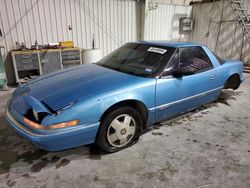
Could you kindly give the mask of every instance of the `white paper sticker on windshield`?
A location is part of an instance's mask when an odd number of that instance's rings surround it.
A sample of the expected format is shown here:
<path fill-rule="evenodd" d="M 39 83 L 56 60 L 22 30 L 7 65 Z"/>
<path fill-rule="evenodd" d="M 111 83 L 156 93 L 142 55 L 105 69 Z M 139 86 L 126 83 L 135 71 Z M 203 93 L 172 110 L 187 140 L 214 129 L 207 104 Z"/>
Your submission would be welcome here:
<path fill-rule="evenodd" d="M 152 69 L 148 68 L 146 68 L 145 71 L 148 72 L 152 72 Z"/>
<path fill-rule="evenodd" d="M 163 54 L 168 51 L 165 49 L 155 47 L 151 47 L 146 51 L 153 52 Z"/>

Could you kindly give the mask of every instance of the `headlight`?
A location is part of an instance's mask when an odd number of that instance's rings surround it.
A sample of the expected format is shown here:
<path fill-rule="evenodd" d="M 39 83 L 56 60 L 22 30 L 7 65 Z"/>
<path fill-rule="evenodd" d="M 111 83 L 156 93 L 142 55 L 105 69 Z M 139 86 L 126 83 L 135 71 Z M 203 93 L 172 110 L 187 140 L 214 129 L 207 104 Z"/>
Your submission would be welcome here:
<path fill-rule="evenodd" d="M 44 130 L 51 129 L 55 129 L 68 127 L 75 126 L 79 123 L 79 120 L 73 120 L 69 121 L 56 124 L 45 126 L 43 126 L 26 118 L 25 116 L 23 120 L 27 125 L 28 125 L 33 128 Z"/>

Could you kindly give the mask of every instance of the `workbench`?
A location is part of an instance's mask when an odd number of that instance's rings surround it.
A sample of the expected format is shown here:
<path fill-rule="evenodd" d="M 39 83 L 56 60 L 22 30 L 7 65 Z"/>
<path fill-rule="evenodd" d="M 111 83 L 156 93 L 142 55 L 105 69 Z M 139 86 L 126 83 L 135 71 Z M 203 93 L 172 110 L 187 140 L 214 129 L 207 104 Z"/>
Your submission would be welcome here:
<path fill-rule="evenodd" d="M 45 75 L 56 71 L 62 69 L 82 64 L 81 53 L 81 49 L 79 48 L 67 48 L 65 49 L 50 49 L 19 51 L 11 51 L 11 54 L 14 71 L 15 75 L 16 83 L 20 83 L 25 82 L 30 79 L 41 75 Z"/>

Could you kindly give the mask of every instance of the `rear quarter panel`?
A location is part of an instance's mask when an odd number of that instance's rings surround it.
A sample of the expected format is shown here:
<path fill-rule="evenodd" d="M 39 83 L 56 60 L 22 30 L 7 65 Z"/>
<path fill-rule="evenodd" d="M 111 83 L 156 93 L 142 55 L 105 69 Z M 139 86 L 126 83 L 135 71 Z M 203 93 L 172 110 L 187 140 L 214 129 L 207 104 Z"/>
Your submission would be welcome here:
<path fill-rule="evenodd" d="M 222 65 L 216 68 L 216 73 L 218 82 L 220 82 L 220 84 L 224 86 L 229 77 L 235 74 L 238 74 L 240 78 L 241 82 L 242 82 L 244 78 L 243 77 L 243 66 L 242 62 L 235 60 L 225 60 L 225 63 Z"/>
<path fill-rule="evenodd" d="M 203 46 L 203 48 L 209 57 L 213 65 L 215 72 L 216 76 L 216 80 L 220 86 L 224 86 L 224 85 L 228 78 L 234 74 L 238 74 L 240 76 L 240 80 L 242 81 L 244 80 L 243 73 L 243 64 L 241 61 L 233 60 L 225 60 L 225 63 L 221 65 L 217 59 L 214 55 L 208 48 Z"/>

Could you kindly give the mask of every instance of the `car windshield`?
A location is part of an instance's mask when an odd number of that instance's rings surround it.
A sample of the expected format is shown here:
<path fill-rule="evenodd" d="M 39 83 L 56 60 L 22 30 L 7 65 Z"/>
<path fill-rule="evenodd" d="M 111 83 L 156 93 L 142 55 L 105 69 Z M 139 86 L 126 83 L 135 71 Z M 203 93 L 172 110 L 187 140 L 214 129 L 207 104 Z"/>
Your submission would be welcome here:
<path fill-rule="evenodd" d="M 121 72 L 138 76 L 147 77 L 152 77 L 165 66 L 173 54 L 176 48 L 168 47 L 162 47 L 153 45 L 145 44 L 132 43 L 128 43 L 119 48 L 102 59 L 97 63 L 97 65 Z"/>

